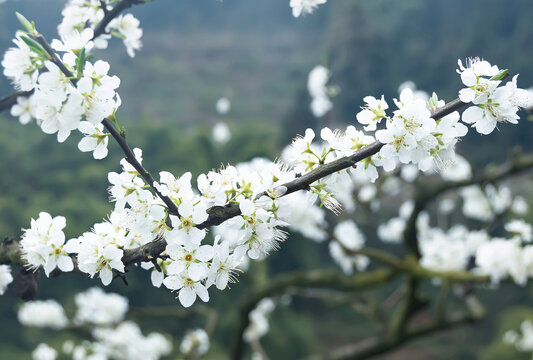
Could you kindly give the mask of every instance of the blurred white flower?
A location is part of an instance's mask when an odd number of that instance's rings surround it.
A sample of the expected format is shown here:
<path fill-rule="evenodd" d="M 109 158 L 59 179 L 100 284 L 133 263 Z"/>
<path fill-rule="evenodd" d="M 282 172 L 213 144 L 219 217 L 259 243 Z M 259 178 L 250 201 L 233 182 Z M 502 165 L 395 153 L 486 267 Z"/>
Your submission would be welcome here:
<path fill-rule="evenodd" d="M 0 265 L 0 295 L 4 294 L 7 287 L 13 280 L 13 277 L 11 273 L 11 269 L 9 265 Z"/>
<path fill-rule="evenodd" d="M 214 141 L 220 144 L 224 144 L 226 143 L 231 139 L 232 135 L 226 123 L 222 122 L 219 122 L 213 127 L 212 132 L 212 136 Z"/>
<path fill-rule="evenodd" d="M 210 344 L 208 335 L 204 329 L 195 329 L 187 332 L 180 345 L 180 349 L 181 353 L 189 357 L 199 357 L 207 353 L 209 349 Z"/>
<path fill-rule="evenodd" d="M 75 302 L 77 306 L 77 311 L 74 320 L 75 324 L 89 324 L 102 326 L 105 325 L 110 325 L 122 321 L 129 307 L 127 298 L 113 293 L 105 293 L 101 288 L 93 287 L 82 293 L 78 293 L 75 297 Z"/>
<path fill-rule="evenodd" d="M 229 112 L 231 108 L 231 104 L 230 100 L 226 97 L 222 97 L 218 99 L 216 103 L 216 111 L 221 115 L 225 115 Z"/>
<path fill-rule="evenodd" d="M 68 322 L 63 307 L 54 300 L 48 300 L 44 301 L 31 301 L 22 305 L 18 312 L 18 319 L 20 323 L 26 326 L 59 329 L 64 328 Z"/>
<path fill-rule="evenodd" d="M 37 346 L 37 347 L 32 353 L 32 360 L 54 360 L 56 359 L 58 355 L 57 351 L 46 344 L 42 343 Z"/>

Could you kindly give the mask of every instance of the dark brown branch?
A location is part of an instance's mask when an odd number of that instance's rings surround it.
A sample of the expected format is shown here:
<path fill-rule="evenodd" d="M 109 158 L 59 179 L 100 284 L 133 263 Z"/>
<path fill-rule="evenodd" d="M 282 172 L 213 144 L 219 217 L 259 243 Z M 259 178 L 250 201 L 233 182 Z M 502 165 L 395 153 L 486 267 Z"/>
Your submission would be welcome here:
<path fill-rule="evenodd" d="M 40 34 L 37 34 L 33 36 L 36 41 L 40 44 L 49 55 L 51 57 L 51 61 L 56 65 L 57 65 L 62 72 L 69 78 L 71 79 L 74 77 L 73 75 L 70 71 L 59 58 L 55 52 L 51 47 L 44 37 Z"/>
<path fill-rule="evenodd" d="M 407 331 L 403 337 L 390 340 L 384 340 L 382 336 L 378 336 L 362 340 L 361 342 L 338 349 L 325 356 L 323 359 L 334 360 L 360 360 L 367 359 L 397 349 L 408 341 L 421 337 L 462 326 L 468 324 L 481 320 L 482 319 L 468 312 L 461 312 L 449 316 L 446 320 L 440 321 L 434 321 L 428 324 L 415 327 Z"/>
<path fill-rule="evenodd" d="M 154 185 L 155 181 L 151 175 L 140 163 L 136 158 L 133 152 L 126 142 L 125 135 L 124 133 L 119 133 L 115 127 L 108 119 L 104 119 L 102 123 L 119 145 L 126 156 L 126 160 L 130 163 L 144 180 L 152 189 L 157 195 L 165 204 L 169 210 L 169 213 L 174 215 L 179 216 L 179 212 L 177 206 L 171 199 L 166 196 L 162 195 L 158 189 Z"/>
<path fill-rule="evenodd" d="M 18 91 L 20 92 L 15 92 L 0 99 L 0 111 L 2 111 L 10 108 L 17 103 L 17 99 L 20 95 L 21 96 L 27 97 L 34 93 L 32 92 L 34 91 Z"/>
<path fill-rule="evenodd" d="M 241 359 L 244 351 L 243 334 L 249 323 L 249 314 L 256 306 L 259 301 L 264 298 L 279 295 L 284 293 L 290 288 L 321 288 L 338 289 L 361 290 L 367 289 L 374 286 L 385 283 L 395 278 L 400 273 L 387 269 L 379 269 L 374 271 L 358 273 L 352 276 L 341 275 L 337 270 L 317 270 L 285 274 L 270 280 L 266 286 L 257 290 L 246 297 L 240 305 L 239 320 L 238 326 L 235 334 L 232 354 L 231 358 L 235 360 Z"/>

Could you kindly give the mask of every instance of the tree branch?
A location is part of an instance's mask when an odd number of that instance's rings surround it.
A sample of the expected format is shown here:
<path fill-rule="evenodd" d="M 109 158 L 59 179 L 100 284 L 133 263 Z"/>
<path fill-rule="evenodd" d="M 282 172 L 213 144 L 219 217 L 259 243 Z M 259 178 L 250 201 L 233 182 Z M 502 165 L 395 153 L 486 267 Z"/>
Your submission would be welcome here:
<path fill-rule="evenodd" d="M 450 316 L 446 319 L 442 321 L 433 321 L 428 324 L 417 326 L 408 331 L 401 337 L 394 340 L 383 340 L 383 336 L 378 336 L 365 339 L 358 343 L 346 346 L 336 350 L 327 355 L 322 359 L 335 360 L 361 360 L 385 353 L 398 348 L 410 340 L 429 335 L 438 332 L 451 329 L 481 320 L 481 318 L 467 312 L 459 312 Z"/>
<path fill-rule="evenodd" d="M 102 20 L 94 30 L 94 35 L 93 39 L 101 35 L 106 33 L 106 28 L 109 23 L 121 13 L 125 10 L 133 5 L 142 4 L 146 2 L 143 0 L 121 0 L 109 11 L 104 10 L 105 14 L 104 18 Z"/>
<path fill-rule="evenodd" d="M 322 288 L 339 289 L 362 290 L 387 282 L 395 278 L 400 273 L 387 269 L 379 269 L 371 272 L 363 272 L 348 276 L 341 274 L 335 270 L 317 270 L 302 272 L 297 272 L 281 275 L 269 281 L 267 285 L 255 291 L 247 296 L 240 305 L 239 320 L 238 326 L 235 334 L 232 354 L 231 358 L 235 360 L 241 359 L 244 351 L 243 334 L 249 323 L 249 314 L 256 306 L 259 301 L 267 297 L 283 294 L 288 288 Z"/>

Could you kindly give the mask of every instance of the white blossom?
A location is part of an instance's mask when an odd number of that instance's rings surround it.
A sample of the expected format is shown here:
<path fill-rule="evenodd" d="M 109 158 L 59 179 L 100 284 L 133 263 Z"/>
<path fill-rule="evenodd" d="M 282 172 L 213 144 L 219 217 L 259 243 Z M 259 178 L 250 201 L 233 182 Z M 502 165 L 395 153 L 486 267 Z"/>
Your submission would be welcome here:
<path fill-rule="evenodd" d="M 187 332 L 182 341 L 180 345 L 180 349 L 181 353 L 187 356 L 192 356 L 199 357 L 206 354 L 210 346 L 209 337 L 204 329 L 196 329 Z"/>
<path fill-rule="evenodd" d="M 60 304 L 53 300 L 48 300 L 44 301 L 31 301 L 24 304 L 21 307 L 18 311 L 18 319 L 20 323 L 26 326 L 59 329 L 64 328 L 68 322 L 63 308 Z"/>
<path fill-rule="evenodd" d="M 0 265 L 0 295 L 4 294 L 6 290 L 8 285 L 13 281 L 13 277 L 11 273 L 11 269 L 9 265 Z"/>
<path fill-rule="evenodd" d="M 40 343 L 32 353 L 32 360 L 54 360 L 56 359 L 58 355 L 57 351 L 46 344 L 44 343 Z"/>
<path fill-rule="evenodd" d="M 101 288 L 93 287 L 82 293 L 78 293 L 75 297 L 75 302 L 77 306 L 77 310 L 73 321 L 77 324 L 85 324 L 102 326 L 114 324 L 118 323 L 123 320 L 129 308 L 127 298 L 113 293 L 105 293 Z"/>
<path fill-rule="evenodd" d="M 292 13 L 295 18 L 299 17 L 300 15 L 311 14 L 318 5 L 326 3 L 327 0 L 290 0 L 290 6 L 292 9 Z"/>

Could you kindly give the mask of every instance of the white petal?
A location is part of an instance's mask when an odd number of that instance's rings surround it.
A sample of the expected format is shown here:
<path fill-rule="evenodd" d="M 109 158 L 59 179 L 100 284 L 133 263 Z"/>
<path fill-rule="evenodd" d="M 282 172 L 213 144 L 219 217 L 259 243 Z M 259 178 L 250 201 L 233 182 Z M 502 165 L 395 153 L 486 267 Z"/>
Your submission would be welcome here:
<path fill-rule="evenodd" d="M 110 284 L 112 280 L 113 274 L 112 276 L 112 271 L 106 266 L 100 271 L 99 276 L 101 280 L 103 285 L 106 286 Z"/>
<path fill-rule="evenodd" d="M 196 294 L 200 297 L 202 301 L 206 302 L 209 301 L 209 294 L 207 290 L 202 284 L 198 283 L 196 283 L 195 286 Z"/>
<path fill-rule="evenodd" d="M 183 287 L 184 283 L 183 279 L 179 276 L 168 276 L 163 280 L 163 284 L 169 289 L 173 290 L 177 290 Z"/>
<path fill-rule="evenodd" d="M 73 270 L 74 268 L 73 262 L 71 258 L 68 256 L 60 256 L 57 260 L 57 265 L 60 270 L 64 272 L 69 272 Z"/>
<path fill-rule="evenodd" d="M 189 267 L 188 271 L 189 275 L 192 280 L 197 281 L 202 280 L 205 275 L 207 271 L 207 267 L 206 264 L 202 263 L 192 263 Z"/>
<path fill-rule="evenodd" d="M 93 151 L 96 147 L 97 143 L 97 139 L 93 137 L 83 137 L 78 144 L 78 147 L 80 151 L 85 152 Z"/>
<path fill-rule="evenodd" d="M 189 287 L 185 287 L 180 290 L 179 295 L 179 299 L 181 303 L 185 308 L 189 307 L 195 302 L 196 298 L 196 294 L 194 290 Z"/>

